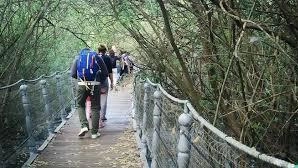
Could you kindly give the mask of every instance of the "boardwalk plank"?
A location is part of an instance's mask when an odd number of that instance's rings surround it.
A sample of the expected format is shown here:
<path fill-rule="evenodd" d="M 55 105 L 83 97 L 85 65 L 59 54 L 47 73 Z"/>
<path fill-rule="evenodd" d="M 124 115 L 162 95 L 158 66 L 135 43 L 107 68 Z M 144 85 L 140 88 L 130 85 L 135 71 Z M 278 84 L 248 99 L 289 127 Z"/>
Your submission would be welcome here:
<path fill-rule="evenodd" d="M 135 157 L 138 158 L 137 151 L 137 147 L 127 146 L 128 150 L 124 147 L 121 152 L 114 147 L 115 143 L 121 144 L 121 141 L 127 141 L 120 138 L 124 134 L 126 129 L 131 129 L 130 119 L 131 103 L 131 85 L 130 87 L 120 88 L 120 91 L 111 91 L 108 98 L 108 106 L 106 127 L 100 130 L 101 136 L 97 139 L 91 139 L 90 131 L 83 139 L 78 138 L 77 134 L 80 128 L 80 125 L 77 112 L 73 114 L 73 115 L 61 130 L 61 134 L 58 134 L 41 154 L 37 158 L 31 167 L 58 167 L 56 168 L 77 167 L 124 167 L 123 163 L 119 163 L 125 152 L 132 150 L 137 153 Z"/>

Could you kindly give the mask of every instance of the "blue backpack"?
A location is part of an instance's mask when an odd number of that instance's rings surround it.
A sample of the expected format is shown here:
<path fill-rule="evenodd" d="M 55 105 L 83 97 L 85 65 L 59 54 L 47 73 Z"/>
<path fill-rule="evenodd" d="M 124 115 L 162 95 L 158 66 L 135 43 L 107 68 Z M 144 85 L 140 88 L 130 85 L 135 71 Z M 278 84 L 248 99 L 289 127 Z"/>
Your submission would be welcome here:
<path fill-rule="evenodd" d="M 89 49 L 90 48 L 86 48 L 80 51 L 78 60 L 77 65 L 77 72 L 78 78 L 79 78 L 84 81 L 95 81 L 96 79 L 96 75 L 101 71 L 98 62 L 99 57 L 98 56 L 96 52 Z"/>

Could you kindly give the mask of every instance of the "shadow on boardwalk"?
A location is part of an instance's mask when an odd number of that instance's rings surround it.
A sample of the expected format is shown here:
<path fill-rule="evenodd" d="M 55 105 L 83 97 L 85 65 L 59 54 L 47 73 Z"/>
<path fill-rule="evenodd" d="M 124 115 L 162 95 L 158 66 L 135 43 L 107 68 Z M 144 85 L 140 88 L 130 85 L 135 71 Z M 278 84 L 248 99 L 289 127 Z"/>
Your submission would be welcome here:
<path fill-rule="evenodd" d="M 132 127 L 130 120 L 131 104 L 131 98 L 132 86 L 128 85 L 125 87 L 120 87 L 118 91 L 111 91 L 109 95 L 108 102 L 107 118 L 106 127 L 100 130 L 101 136 L 97 139 L 91 139 L 90 131 L 84 138 L 79 139 L 77 135 L 80 128 L 80 125 L 77 112 L 75 113 L 61 130 L 61 133 L 57 135 L 47 147 L 38 157 L 34 162 L 31 167 L 53 168 L 58 167 L 64 168 L 69 167 L 80 167 L 84 168 L 91 167 L 99 167 L 108 168 L 112 167 L 123 168 L 137 168 L 142 167 L 140 163 L 139 154 Z"/>

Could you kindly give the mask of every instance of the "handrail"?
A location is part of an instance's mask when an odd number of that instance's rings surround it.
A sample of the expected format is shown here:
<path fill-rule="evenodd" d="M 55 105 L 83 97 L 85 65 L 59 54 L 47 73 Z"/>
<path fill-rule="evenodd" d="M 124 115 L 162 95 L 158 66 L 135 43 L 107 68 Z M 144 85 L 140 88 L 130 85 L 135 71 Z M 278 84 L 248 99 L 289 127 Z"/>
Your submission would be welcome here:
<path fill-rule="evenodd" d="M 202 117 L 199 114 L 188 100 L 182 100 L 171 95 L 164 90 L 160 84 L 151 82 L 147 77 L 147 83 L 153 86 L 158 87 L 163 94 L 168 98 L 178 103 L 184 104 L 189 109 L 190 113 L 194 119 L 198 120 L 201 124 L 211 131 L 216 135 L 228 143 L 241 151 L 261 160 L 266 162 L 280 167 L 293 168 L 295 167 L 295 165 L 286 161 L 267 155 L 258 151 L 254 148 L 249 147 L 245 145 L 231 137 L 221 131 L 215 127 Z"/>
<path fill-rule="evenodd" d="M 44 75 L 41 75 L 41 76 L 35 79 L 28 80 L 24 80 L 24 82 L 33 83 L 38 81 L 44 77 Z"/>
<path fill-rule="evenodd" d="M 252 147 L 252 148 L 245 145 L 231 137 L 227 135 L 215 127 L 198 114 L 198 113 L 190 103 L 187 103 L 187 106 L 195 119 L 196 119 L 203 125 L 211 131 L 222 139 L 229 143 L 231 145 L 248 154 L 256 158 L 258 158 L 266 162 L 272 163 L 273 164 L 277 166 L 290 168 L 294 168 L 296 166 L 293 164 L 280 159 L 270 156 L 267 155 L 256 150 L 256 149 Z"/>
<path fill-rule="evenodd" d="M 56 75 L 57 75 L 57 72 L 54 72 L 54 73 L 47 76 L 44 76 L 44 78 L 51 78 Z"/>
<path fill-rule="evenodd" d="M 155 83 L 151 82 L 147 77 L 147 82 L 151 85 L 159 88 L 162 93 L 167 97 L 173 101 L 183 104 L 190 102 L 187 100 L 182 100 L 171 95 L 165 90 L 164 89 L 160 84 Z"/>
<path fill-rule="evenodd" d="M 1 87 L 0 86 L 0 90 L 3 90 L 14 86 L 20 84 L 18 83 L 24 82 L 24 79 L 20 79 L 20 80 L 12 84 Z"/>
<path fill-rule="evenodd" d="M 60 73 L 62 74 L 68 71 L 69 71 L 70 68 L 66 68 L 68 69 L 61 71 L 57 71 L 53 73 L 52 74 L 47 76 L 43 74 L 44 75 L 42 75 L 37 78 L 28 80 L 29 79 L 21 79 L 16 82 L 15 83 L 0 87 L 0 90 L 2 90 L 10 88 L 15 86 L 21 83 L 33 83 L 38 81 L 43 78 L 50 78 Z"/>
<path fill-rule="evenodd" d="M 7 119 L 8 127 L 16 123 L 11 123 L 14 119 L 13 114 L 8 112 L 13 112 L 18 115 L 25 115 L 24 121 L 16 124 L 18 131 L 22 132 L 14 144 L 4 143 L 5 145 L 10 144 L 4 150 L 0 144 L 0 151 L 4 151 L 7 156 L 0 152 L 0 167 L 7 164 L 17 155 L 19 150 L 23 148 L 26 143 L 27 147 L 25 151 L 29 153 L 23 158 L 27 160 L 22 167 L 28 167 L 36 157 L 38 152 L 42 151 L 54 136 L 55 133 L 66 123 L 68 114 L 66 109 L 72 105 L 74 101 L 74 96 L 72 91 L 72 87 L 67 87 L 72 81 L 69 72 L 69 68 L 62 71 L 57 71 L 47 76 L 43 74 L 36 78 L 32 79 L 21 79 L 14 83 L 0 87 L 0 91 L 5 92 L 4 96 L 5 96 L 4 102 L 2 106 L 5 111 L 2 116 L 6 121 Z M 43 141 L 41 145 L 35 141 Z M 21 99 L 19 99 L 15 96 L 19 94 Z M 17 127 L 26 128 L 21 130 Z M 23 142 L 19 142 L 25 139 Z"/>

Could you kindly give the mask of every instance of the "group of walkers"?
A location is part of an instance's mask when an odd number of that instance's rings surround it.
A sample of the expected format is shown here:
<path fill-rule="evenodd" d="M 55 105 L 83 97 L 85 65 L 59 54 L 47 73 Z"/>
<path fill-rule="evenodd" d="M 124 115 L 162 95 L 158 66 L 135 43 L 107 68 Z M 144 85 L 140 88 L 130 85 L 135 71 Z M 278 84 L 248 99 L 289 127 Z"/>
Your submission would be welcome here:
<path fill-rule="evenodd" d="M 107 50 L 106 46 L 100 45 L 96 52 L 89 48 L 85 48 L 80 51 L 78 56 L 75 58 L 71 67 L 71 76 L 77 80 L 76 95 L 76 111 L 78 112 L 79 118 L 81 125 L 81 129 L 78 135 L 80 137 L 84 137 L 87 132 L 91 129 L 91 138 L 95 139 L 100 136 L 99 129 L 105 126 L 104 122 L 108 119 L 106 118 L 107 108 L 107 104 L 108 92 L 113 89 L 116 81 L 113 80 L 118 80 L 126 73 L 131 73 L 133 68 L 133 63 L 130 58 L 128 52 L 122 52 L 121 50 L 119 56 L 116 55 L 114 49 Z M 113 72 L 117 75 L 116 79 L 113 76 Z M 85 108 L 89 105 L 92 108 Z M 90 114 L 88 110 L 92 111 Z"/>

